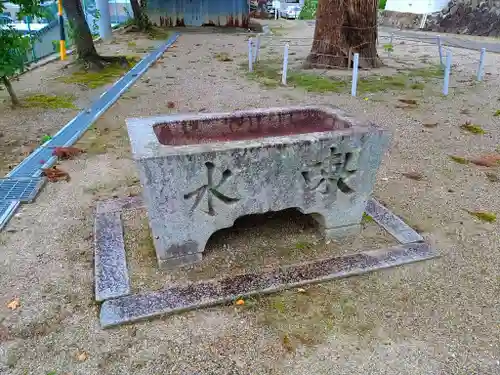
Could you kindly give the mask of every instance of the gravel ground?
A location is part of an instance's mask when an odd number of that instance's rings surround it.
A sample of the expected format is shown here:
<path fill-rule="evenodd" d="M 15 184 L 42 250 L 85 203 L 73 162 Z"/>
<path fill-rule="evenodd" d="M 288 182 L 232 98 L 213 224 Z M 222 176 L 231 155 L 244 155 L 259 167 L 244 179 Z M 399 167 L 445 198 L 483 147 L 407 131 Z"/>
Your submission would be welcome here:
<path fill-rule="evenodd" d="M 499 120 L 492 115 L 498 108 L 498 76 L 496 56 L 488 56 L 486 81 L 480 84 L 469 84 L 472 72 L 464 50 L 455 60 L 452 95 L 444 99 L 430 82 L 423 95 L 410 92 L 354 98 L 342 93 L 315 94 L 292 88 L 264 88 L 246 77 L 237 64 L 245 60 L 246 36 L 208 33 L 185 33 L 160 64 L 148 71 L 136 86 L 101 118 L 93 130 L 88 132 L 79 144 L 89 151 L 86 157 L 62 163 L 61 168 L 69 171 L 73 179 L 68 183 L 49 184 L 34 204 L 25 206 L 0 236 L 1 251 L 0 294 L 0 372 L 7 374 L 170 374 L 415 374 L 500 374 L 499 320 L 500 268 L 499 224 L 480 222 L 465 211 L 482 210 L 500 214 L 499 183 L 492 181 L 497 169 L 454 163 L 448 155 L 471 157 L 493 152 L 500 145 Z M 250 301 L 245 307 L 221 306 L 103 331 L 98 326 L 98 307 L 93 301 L 92 209 L 97 198 L 138 194 L 137 177 L 129 153 L 124 124 L 124 118 L 173 112 L 234 110 L 248 108 L 319 103 L 339 106 L 347 112 L 378 123 L 393 132 L 393 143 L 382 164 L 374 195 L 421 232 L 444 256 L 435 260 L 310 287 L 304 294 L 293 291 Z M 262 242 L 286 238 L 288 246 L 324 249 L 325 244 L 314 241 L 314 230 L 297 224 L 296 216 L 286 216 L 250 226 L 247 233 L 235 240 L 237 232 L 224 232 L 213 240 L 207 258 L 221 258 L 220 253 L 241 243 L 250 250 L 264 246 Z M 148 240 L 141 231 L 142 215 L 127 215 L 128 242 L 131 249 Z M 415 60 L 429 47 L 403 44 L 395 47 L 395 59 L 406 53 Z M 468 119 L 482 126 L 486 135 L 471 134 L 459 129 Z M 412 109 L 398 108 L 398 98 L 416 95 L 419 105 Z M 368 225 L 363 234 L 384 242 L 385 235 Z M 304 38 L 305 28 L 288 29 L 289 23 L 281 33 Z M 214 54 L 226 51 L 235 61 L 218 62 Z M 403 172 L 421 172 L 422 180 L 405 179 Z M 17 296 L 21 305 L 12 311 L 6 305 Z M 157 287 L 158 281 L 147 274 L 146 285 Z M 45 127 L 53 118 L 36 120 Z M 140 259 L 132 259 L 144 269 Z M 176 108 L 167 109 L 172 101 Z"/>

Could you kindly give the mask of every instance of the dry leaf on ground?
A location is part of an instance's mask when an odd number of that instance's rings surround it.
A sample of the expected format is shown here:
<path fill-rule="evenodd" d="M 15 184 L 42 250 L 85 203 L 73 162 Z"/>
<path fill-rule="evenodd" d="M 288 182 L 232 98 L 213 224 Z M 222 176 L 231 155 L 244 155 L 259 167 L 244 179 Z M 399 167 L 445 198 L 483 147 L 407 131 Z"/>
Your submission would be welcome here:
<path fill-rule="evenodd" d="M 77 353 L 76 357 L 78 361 L 81 361 L 82 362 L 88 359 L 88 354 L 86 352 L 82 351 L 82 352 Z"/>
<path fill-rule="evenodd" d="M 424 175 L 418 172 L 405 172 L 407 173 L 402 173 L 402 175 L 410 179 L 418 181 L 422 180 L 424 177 Z"/>
<path fill-rule="evenodd" d="M 472 163 L 479 166 L 490 167 L 492 167 L 500 165 L 500 154 L 488 154 L 490 155 L 485 155 L 481 157 L 477 158 L 471 158 L 470 161 Z"/>
<path fill-rule="evenodd" d="M 473 216 L 482 221 L 492 223 L 496 221 L 496 214 L 490 212 L 480 211 L 467 211 L 469 214 Z"/>
<path fill-rule="evenodd" d="M 426 128 L 434 128 L 438 126 L 438 125 L 437 121 L 436 123 L 423 123 L 422 126 Z"/>
<path fill-rule="evenodd" d="M 7 307 L 12 310 L 15 310 L 20 307 L 20 300 L 19 298 L 15 298 L 7 304 Z"/>
<path fill-rule="evenodd" d="M 418 104 L 416 100 L 412 99 L 397 99 L 401 102 L 407 104 L 416 106 Z"/>

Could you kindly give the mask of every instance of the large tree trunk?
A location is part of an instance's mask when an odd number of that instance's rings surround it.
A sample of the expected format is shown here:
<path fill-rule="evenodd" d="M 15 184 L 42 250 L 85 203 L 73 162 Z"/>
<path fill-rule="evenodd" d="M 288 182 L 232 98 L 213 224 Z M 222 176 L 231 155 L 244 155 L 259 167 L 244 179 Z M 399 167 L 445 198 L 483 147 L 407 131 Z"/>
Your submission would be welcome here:
<path fill-rule="evenodd" d="M 63 0 L 63 7 L 72 29 L 78 59 L 86 64 L 91 69 L 98 70 L 103 68 L 106 63 L 111 63 L 118 62 L 124 64 L 128 64 L 125 57 L 112 57 L 100 56 L 97 52 L 94 43 L 93 38 L 88 25 L 86 21 L 82 5 L 80 0 Z"/>
<path fill-rule="evenodd" d="M 146 13 L 146 0 L 141 0 L 141 3 L 137 0 L 130 0 L 133 13 L 134 17 L 134 22 L 138 29 L 142 31 L 149 31 L 152 25 Z"/>
<path fill-rule="evenodd" d="M 307 60 L 308 67 L 333 68 L 341 68 L 348 67 L 351 60 L 349 53 L 359 53 L 359 68 L 366 68 L 380 67 L 382 63 L 378 56 L 376 48 L 377 36 L 377 14 L 378 0 L 319 0 L 316 16 L 316 22 L 313 45 Z"/>
<path fill-rule="evenodd" d="M 65 12 L 70 24 L 70 26 L 73 30 L 74 43 L 76 44 L 77 55 L 79 59 L 84 60 L 98 56 L 97 52 L 95 48 L 93 38 L 88 25 L 86 21 L 82 5 L 80 0 L 64 0 L 62 3 Z"/>

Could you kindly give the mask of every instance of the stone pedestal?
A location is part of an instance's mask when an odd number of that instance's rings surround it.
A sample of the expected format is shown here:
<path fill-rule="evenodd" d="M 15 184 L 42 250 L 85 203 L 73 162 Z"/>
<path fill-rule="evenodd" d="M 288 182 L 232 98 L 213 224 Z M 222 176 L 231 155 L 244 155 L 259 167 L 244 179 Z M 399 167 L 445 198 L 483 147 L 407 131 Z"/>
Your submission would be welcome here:
<path fill-rule="evenodd" d="M 133 155 L 138 166 L 157 256 L 160 266 L 171 267 L 200 261 L 208 238 L 217 230 L 231 226 L 239 216 L 295 208 L 306 214 L 312 214 L 321 225 L 327 238 L 339 238 L 357 232 L 368 199 L 372 191 L 376 173 L 388 142 L 388 134 L 374 125 L 361 123 L 333 109 L 316 107 L 260 109 L 230 113 L 177 115 L 127 120 Z"/>

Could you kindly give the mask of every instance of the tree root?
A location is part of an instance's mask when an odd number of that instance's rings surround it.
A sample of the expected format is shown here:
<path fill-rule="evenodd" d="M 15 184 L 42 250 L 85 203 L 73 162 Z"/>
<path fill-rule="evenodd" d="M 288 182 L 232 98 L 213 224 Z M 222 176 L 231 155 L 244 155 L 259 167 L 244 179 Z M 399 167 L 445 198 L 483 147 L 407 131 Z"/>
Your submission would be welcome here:
<path fill-rule="evenodd" d="M 104 69 L 108 65 L 116 64 L 121 66 L 125 68 L 129 67 L 129 62 L 125 56 L 102 56 L 97 54 L 95 55 L 91 55 L 78 58 L 84 66 L 86 70 L 96 71 L 100 71 Z"/>

